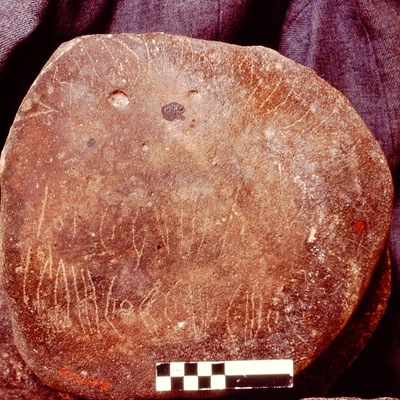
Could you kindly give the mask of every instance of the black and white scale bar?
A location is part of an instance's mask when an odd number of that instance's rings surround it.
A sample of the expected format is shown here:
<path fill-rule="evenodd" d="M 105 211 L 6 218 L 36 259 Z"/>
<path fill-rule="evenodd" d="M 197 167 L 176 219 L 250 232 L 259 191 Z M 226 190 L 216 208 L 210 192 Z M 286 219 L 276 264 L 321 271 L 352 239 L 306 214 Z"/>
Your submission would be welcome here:
<path fill-rule="evenodd" d="M 293 360 L 238 360 L 234 361 L 217 361 L 183 362 L 156 363 L 156 391 L 185 390 L 189 391 L 206 390 L 244 389 L 261 388 L 289 388 L 293 386 Z"/>

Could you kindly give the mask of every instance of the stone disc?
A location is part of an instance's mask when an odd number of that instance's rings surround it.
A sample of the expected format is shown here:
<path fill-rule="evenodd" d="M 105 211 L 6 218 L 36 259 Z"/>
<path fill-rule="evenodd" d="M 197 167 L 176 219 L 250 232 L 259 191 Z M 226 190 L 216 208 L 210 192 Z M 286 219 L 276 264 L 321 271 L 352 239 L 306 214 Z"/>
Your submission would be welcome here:
<path fill-rule="evenodd" d="M 45 66 L 20 107 L 2 155 L 2 207 L 1 214 L 3 281 L 10 306 L 16 343 L 29 366 L 47 385 L 93 399 L 166 396 L 155 392 L 155 362 L 293 358 L 297 375 L 313 362 L 343 330 L 366 291 L 384 246 L 390 222 L 393 192 L 390 173 L 379 145 L 346 99 L 311 71 L 266 48 L 237 46 L 161 34 L 84 36 L 62 45 Z"/>

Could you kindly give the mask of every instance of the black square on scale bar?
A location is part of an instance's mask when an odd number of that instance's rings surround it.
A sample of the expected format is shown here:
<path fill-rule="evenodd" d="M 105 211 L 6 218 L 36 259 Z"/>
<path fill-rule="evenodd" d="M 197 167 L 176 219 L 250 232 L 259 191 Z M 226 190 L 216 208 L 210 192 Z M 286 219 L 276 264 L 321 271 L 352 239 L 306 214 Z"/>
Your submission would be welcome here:
<path fill-rule="evenodd" d="M 170 364 L 168 363 L 162 363 L 157 365 L 157 376 L 170 376 Z"/>
<path fill-rule="evenodd" d="M 211 387 L 211 376 L 200 376 L 198 379 L 198 383 L 199 389 L 210 389 Z"/>
<path fill-rule="evenodd" d="M 182 377 L 174 377 L 172 378 L 171 379 L 171 390 L 183 390 L 184 388 L 184 378 Z"/>
<path fill-rule="evenodd" d="M 224 375 L 225 373 L 225 363 L 223 362 L 219 363 L 213 363 L 212 366 L 212 375 Z"/>
<path fill-rule="evenodd" d="M 184 369 L 185 373 L 185 376 L 196 376 L 198 373 L 198 364 L 197 362 L 195 363 L 185 363 Z"/>

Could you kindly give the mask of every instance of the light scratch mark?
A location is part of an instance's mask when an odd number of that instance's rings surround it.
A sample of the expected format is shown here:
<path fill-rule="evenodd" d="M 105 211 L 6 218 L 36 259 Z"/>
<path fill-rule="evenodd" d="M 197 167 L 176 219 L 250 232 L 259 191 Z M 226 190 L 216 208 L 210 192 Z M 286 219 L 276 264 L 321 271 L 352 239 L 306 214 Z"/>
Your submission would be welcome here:
<path fill-rule="evenodd" d="M 73 239 L 75 239 L 77 231 L 77 211 L 74 212 L 73 225 Z"/>
<path fill-rule="evenodd" d="M 60 259 L 58 265 L 56 272 L 55 280 L 54 295 L 54 303 L 57 308 L 58 304 L 58 294 L 59 286 L 60 274 L 62 274 L 62 278 L 64 283 L 65 288 L 66 300 L 66 304 L 67 312 L 66 310 L 67 318 L 70 319 L 70 305 L 71 299 L 69 289 L 68 281 L 65 267 L 64 263 L 62 259 Z"/>
<path fill-rule="evenodd" d="M 171 294 L 176 288 L 183 280 L 184 279 L 181 279 L 177 281 L 173 286 L 167 293 L 165 296 L 165 305 L 164 314 L 168 321 L 170 322 L 172 319 L 168 314 L 167 308 L 168 310 L 169 297 Z"/>
<path fill-rule="evenodd" d="M 106 42 L 102 37 L 101 41 L 103 44 L 106 50 L 109 54 L 112 60 L 114 65 L 118 64 L 117 63 L 117 62 L 114 56 L 110 50 L 107 44 L 106 43 Z"/>
<path fill-rule="evenodd" d="M 259 108 L 262 109 L 265 105 L 266 103 L 270 101 L 270 100 L 274 95 L 280 87 L 284 77 L 285 73 L 285 71 L 283 71 L 277 83 L 274 88 L 266 98 L 260 105 Z"/>
<path fill-rule="evenodd" d="M 106 302 L 105 312 L 104 313 L 104 317 L 106 321 L 117 334 L 122 337 L 122 335 L 118 329 L 114 325 L 109 317 L 110 301 L 111 303 L 113 287 L 116 279 L 115 275 L 111 280 L 111 282 L 107 293 Z M 115 302 L 114 300 L 113 309 L 114 311 L 115 306 Z"/>
<path fill-rule="evenodd" d="M 148 62 L 148 72 L 151 73 L 151 65 L 153 64 L 152 61 L 151 53 L 150 52 L 147 41 L 143 41 L 144 45 L 146 49 L 147 58 Z"/>
<path fill-rule="evenodd" d="M 312 112 L 311 109 L 308 109 L 303 115 L 303 116 L 290 124 L 283 127 L 282 129 L 286 130 L 295 126 L 302 122 L 308 115 Z M 303 131 L 304 133 L 304 130 Z"/>
<path fill-rule="evenodd" d="M 199 332 L 196 323 L 196 318 L 194 305 L 193 292 L 191 285 L 189 285 L 188 289 L 189 293 L 190 307 L 192 318 L 192 323 L 193 331 L 195 339 L 198 339 L 199 337 Z"/>
<path fill-rule="evenodd" d="M 143 299 L 139 306 L 139 314 L 142 321 L 144 325 L 147 329 L 154 337 L 158 337 L 158 326 L 156 323 L 155 319 L 151 317 L 150 307 L 151 307 L 157 299 L 162 285 L 160 280 L 158 280 L 148 294 Z"/>
<path fill-rule="evenodd" d="M 252 91 L 248 97 L 247 96 L 246 100 L 243 105 L 243 108 L 247 106 L 247 105 L 254 96 L 256 92 L 260 89 L 260 84 L 261 86 L 260 82 Z"/>
<path fill-rule="evenodd" d="M 169 235 L 169 228 L 167 224 L 164 209 L 160 212 L 156 211 L 156 218 L 158 225 L 158 230 L 161 236 L 163 243 L 164 246 L 168 254 L 170 252 Z"/>
<path fill-rule="evenodd" d="M 236 186 L 233 198 L 227 220 L 227 225 L 222 236 L 221 235 L 221 239 L 218 240 L 216 247 L 219 243 L 220 245 L 220 250 L 218 255 L 217 258 L 218 259 L 222 256 L 224 251 L 227 239 L 232 223 L 232 221 L 234 217 L 237 205 L 237 199 L 238 199 L 241 188 L 241 184 L 240 183 Z"/>
<path fill-rule="evenodd" d="M 133 219 L 132 226 L 132 239 L 134 250 L 136 254 L 136 265 L 134 269 L 135 272 L 138 268 L 140 264 L 146 242 L 146 235 L 144 235 L 142 244 L 139 250 L 138 246 L 137 248 L 136 239 L 136 223 L 139 213 L 138 209 L 135 218 Z"/>
<path fill-rule="evenodd" d="M 86 54 L 92 67 L 93 67 L 92 70 L 95 74 L 97 78 L 101 81 L 102 79 L 99 75 L 96 69 L 96 63 L 94 59 L 92 57 L 88 51 L 85 46 L 81 45 L 81 48 Z"/>
<path fill-rule="evenodd" d="M 40 314 L 42 310 L 40 306 L 41 299 L 41 291 L 43 284 L 45 273 L 47 272 L 50 278 L 52 277 L 53 260 L 52 259 L 51 252 L 50 255 L 46 260 L 43 267 L 42 265 L 40 268 L 39 279 L 39 281 L 36 292 L 37 308 L 37 310 Z"/>
<path fill-rule="evenodd" d="M 86 334 L 86 330 L 84 326 L 81 312 L 80 307 L 81 300 L 80 299 L 78 287 L 77 280 L 76 272 L 74 266 L 71 266 L 71 270 L 73 278 L 74 285 L 78 308 L 78 317 L 83 333 Z"/>
<path fill-rule="evenodd" d="M 26 306 L 27 305 L 28 306 L 29 297 L 27 296 L 26 291 L 27 281 L 30 264 L 31 254 L 32 247 L 28 246 L 27 254 L 25 263 L 24 264 L 24 268 L 23 287 L 23 300 Z"/>
<path fill-rule="evenodd" d="M 333 108 L 333 110 L 325 117 L 321 119 L 317 125 L 316 125 L 309 131 L 308 132 L 309 135 L 313 133 L 327 121 L 329 121 L 333 114 L 337 113 L 337 109 Z"/>
<path fill-rule="evenodd" d="M 46 109 L 48 110 L 39 111 L 27 114 L 26 114 L 25 118 L 32 118 L 37 117 L 43 115 L 49 114 L 55 112 L 59 112 L 56 110 L 50 109 Z"/>
<path fill-rule="evenodd" d="M 187 63 L 184 59 L 184 46 L 181 46 L 182 51 L 181 52 L 181 61 L 180 65 L 185 67 L 181 68 L 175 79 L 178 80 L 184 72 L 187 72 L 187 68 L 184 66 L 189 65 L 190 65 L 193 63 L 194 55 L 194 51 L 192 46 L 190 42 L 187 42 L 187 44 L 190 50 L 189 52 L 191 56 L 191 61 L 190 59 Z"/>
<path fill-rule="evenodd" d="M 45 189 L 44 200 L 43 200 L 41 212 L 38 224 L 37 233 L 37 239 L 40 236 L 43 222 L 45 214 L 46 207 L 48 198 L 48 186 L 46 186 Z"/>
<path fill-rule="evenodd" d="M 229 303 L 227 310 L 227 331 L 229 335 L 232 339 L 235 339 L 236 337 L 232 331 L 230 324 L 230 315 L 232 308 L 237 296 L 243 285 L 244 284 L 239 284 L 234 293 Z"/>
<path fill-rule="evenodd" d="M 206 233 L 208 225 L 209 225 L 208 222 L 207 218 L 204 218 L 203 223 L 201 229 L 201 235 L 200 242 L 197 249 L 196 254 L 199 254 L 202 247 L 204 243 Z"/>
<path fill-rule="evenodd" d="M 183 208 L 181 208 L 180 211 L 180 222 L 179 226 L 180 238 L 180 255 L 183 256 L 184 242 L 184 238 L 185 238 L 184 234 L 183 223 Z"/>
<path fill-rule="evenodd" d="M 141 76 L 141 66 L 140 58 L 132 48 L 130 47 L 124 42 L 118 39 L 114 38 L 112 39 L 123 46 L 128 53 L 134 55 L 134 56 L 136 59 L 136 64 L 137 72 L 133 74 L 130 76 L 135 78 L 131 80 L 131 85 L 134 85 L 136 82 Z"/>
<path fill-rule="evenodd" d="M 108 212 L 111 203 L 108 203 L 104 212 L 101 219 L 100 224 L 99 232 L 100 240 L 101 244 L 103 248 L 106 252 L 109 251 L 109 250 L 104 241 L 104 237 L 103 232 L 104 222 Z"/>
<path fill-rule="evenodd" d="M 94 305 L 95 311 L 95 321 L 97 329 L 97 333 L 100 333 L 99 322 L 99 308 L 97 303 L 97 299 L 96 290 L 91 274 L 89 268 L 87 271 L 87 274 L 91 288 L 92 293 L 92 297 Z"/>
<path fill-rule="evenodd" d="M 82 302 L 85 313 L 85 315 L 89 331 L 90 334 L 93 334 L 92 325 L 90 320 L 88 304 L 88 299 L 89 297 L 88 292 L 88 288 L 85 277 L 83 269 L 80 270 L 81 276 L 81 277 L 84 287 L 84 297 L 81 301 L 81 304 Z"/>

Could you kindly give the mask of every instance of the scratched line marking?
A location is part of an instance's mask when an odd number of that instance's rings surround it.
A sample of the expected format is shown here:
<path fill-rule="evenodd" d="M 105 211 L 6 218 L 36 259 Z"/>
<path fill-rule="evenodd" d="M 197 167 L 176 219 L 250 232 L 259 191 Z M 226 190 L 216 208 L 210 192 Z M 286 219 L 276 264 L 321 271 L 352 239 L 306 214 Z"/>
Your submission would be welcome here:
<path fill-rule="evenodd" d="M 25 304 L 25 305 L 29 306 L 28 305 L 29 298 L 26 291 L 28 275 L 30 265 L 31 253 L 32 249 L 29 245 L 27 252 L 26 259 L 24 263 L 24 268 L 23 287 L 23 300 Z"/>
<path fill-rule="evenodd" d="M 55 280 L 54 293 L 54 304 L 56 308 L 59 306 L 58 295 L 60 288 L 60 280 L 62 280 L 65 288 L 66 311 L 67 320 L 71 320 L 70 313 L 70 309 L 71 297 L 69 289 L 68 280 L 64 262 L 62 259 L 60 259 L 58 265 L 56 272 Z"/>
<path fill-rule="evenodd" d="M 144 298 L 139 306 L 139 315 L 143 323 L 147 329 L 154 337 L 158 337 L 159 335 L 158 331 L 159 327 L 155 319 L 151 315 L 151 308 L 154 303 L 158 300 L 161 290 L 162 284 L 160 280 L 158 280 L 153 287 L 149 292 Z"/>
<path fill-rule="evenodd" d="M 137 210 L 135 218 L 133 218 L 132 223 L 132 230 L 131 228 L 132 236 L 132 242 L 133 246 L 136 256 L 136 264 L 134 270 L 135 272 L 139 267 L 144 251 L 144 248 L 146 244 L 146 233 L 143 237 L 142 243 L 140 247 L 138 247 L 137 242 L 137 238 L 136 226 L 137 220 L 139 216 L 139 210 Z"/>
<path fill-rule="evenodd" d="M 42 203 L 42 207 L 40 217 L 38 223 L 37 234 L 37 238 L 39 238 L 41 231 L 46 209 L 48 197 L 48 186 L 46 186 L 45 189 L 44 199 Z"/>
<path fill-rule="evenodd" d="M 259 108 L 262 109 L 270 100 L 275 94 L 279 88 L 280 88 L 284 78 L 286 70 L 283 70 L 280 76 L 279 80 L 273 89 L 260 105 Z"/>
<path fill-rule="evenodd" d="M 111 320 L 109 316 L 110 311 L 110 307 L 112 296 L 113 288 L 115 283 L 116 277 L 115 275 L 111 280 L 107 294 L 105 311 L 104 313 L 104 317 L 106 321 L 116 333 L 120 336 L 123 336 L 120 332 L 116 327 Z M 113 304 L 113 311 L 112 316 L 115 308 L 115 304 Z"/>
<path fill-rule="evenodd" d="M 181 52 L 180 57 L 180 61 L 179 65 L 183 66 L 180 68 L 178 73 L 175 77 L 175 80 L 178 80 L 183 74 L 188 72 L 186 65 L 190 66 L 193 62 L 194 56 L 194 51 L 192 46 L 190 42 L 187 43 L 190 51 L 189 51 L 191 58 L 187 64 L 184 59 L 186 54 L 185 51 L 185 47 L 186 43 L 180 44 Z"/>
<path fill-rule="evenodd" d="M 136 82 L 141 76 L 142 75 L 141 62 L 140 58 L 136 52 L 123 41 L 119 39 L 115 38 L 112 38 L 113 41 L 118 43 L 123 47 L 124 47 L 127 52 L 135 57 L 136 60 L 136 64 L 137 72 L 134 76 L 130 75 L 131 81 L 131 85 L 134 85 Z"/>
<path fill-rule="evenodd" d="M 103 79 L 100 77 L 98 72 L 96 68 L 97 66 L 97 64 L 95 60 L 91 55 L 87 49 L 82 43 L 80 47 L 82 51 L 84 51 L 88 59 L 93 71 L 98 79 L 101 80 Z"/>
<path fill-rule="evenodd" d="M 95 320 L 97 331 L 97 333 L 100 333 L 99 320 L 99 309 L 97 301 L 96 289 L 93 281 L 92 276 L 89 270 L 87 270 L 87 275 L 91 289 L 92 293 L 91 297 L 94 305 L 95 311 Z"/>
<path fill-rule="evenodd" d="M 74 266 L 71 266 L 71 271 L 72 273 L 74 286 L 77 303 L 77 309 L 78 319 L 80 323 L 83 333 L 86 334 L 86 330 L 84 326 L 80 308 L 80 304 L 81 300 L 80 299 L 78 287 L 77 280 L 76 272 Z"/>
<path fill-rule="evenodd" d="M 161 212 L 156 212 L 157 229 L 161 237 L 164 246 L 168 254 L 170 253 L 170 243 L 169 228 L 167 224 L 167 221 L 164 209 L 162 209 Z"/>
<path fill-rule="evenodd" d="M 53 262 L 51 251 L 51 249 L 50 248 L 49 253 L 49 254 L 43 266 L 40 267 L 39 276 L 39 282 L 36 291 L 37 310 L 40 314 L 41 310 L 41 302 L 42 288 L 44 281 L 46 272 L 48 273 L 47 274 L 50 279 L 52 278 Z"/>

